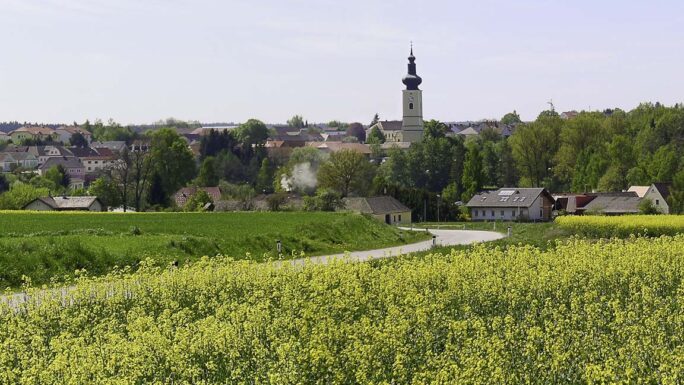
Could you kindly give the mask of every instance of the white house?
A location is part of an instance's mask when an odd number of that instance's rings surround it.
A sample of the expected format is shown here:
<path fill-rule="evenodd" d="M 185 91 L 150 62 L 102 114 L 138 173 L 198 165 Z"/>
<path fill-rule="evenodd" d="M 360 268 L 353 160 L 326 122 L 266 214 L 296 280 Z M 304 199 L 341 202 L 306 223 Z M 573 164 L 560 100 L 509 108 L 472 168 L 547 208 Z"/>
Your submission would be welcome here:
<path fill-rule="evenodd" d="M 537 221 L 548 221 L 552 219 L 552 212 L 554 204 L 554 200 L 550 193 L 544 188 L 503 188 L 493 191 L 487 191 L 481 192 L 472 197 L 466 205 L 470 210 L 472 221 L 490 221 L 499 220 L 510 221 L 514 220 Z"/>
<path fill-rule="evenodd" d="M 669 206 L 667 200 L 669 198 L 671 185 L 670 183 L 653 183 L 649 188 L 647 192 L 643 197 L 645 199 L 650 199 L 654 205 L 661 213 L 665 214 L 669 214 L 670 212 Z"/>

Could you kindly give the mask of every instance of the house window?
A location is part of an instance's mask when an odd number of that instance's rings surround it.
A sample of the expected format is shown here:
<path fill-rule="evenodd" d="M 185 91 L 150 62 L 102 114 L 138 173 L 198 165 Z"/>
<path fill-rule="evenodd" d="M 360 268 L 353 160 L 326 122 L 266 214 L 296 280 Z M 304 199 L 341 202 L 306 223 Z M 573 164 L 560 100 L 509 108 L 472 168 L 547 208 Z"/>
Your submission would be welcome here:
<path fill-rule="evenodd" d="M 414 109 L 414 104 L 413 103 L 409 103 L 409 109 L 412 110 Z"/>
<path fill-rule="evenodd" d="M 474 210 L 474 216 L 477 217 L 478 215 L 478 210 Z"/>
<path fill-rule="evenodd" d="M 543 209 L 540 209 L 540 215 L 539 213 L 540 217 L 543 217 Z"/>
<path fill-rule="evenodd" d="M 398 220 L 400 223 L 402 219 L 401 218 L 401 214 L 399 214 L 398 216 Z"/>
<path fill-rule="evenodd" d="M 505 215 L 504 210 L 501 210 L 501 217 L 504 217 Z"/>
<path fill-rule="evenodd" d="M 659 205 L 659 201 L 660 200 L 656 199 L 655 204 L 658 205 Z"/>
<path fill-rule="evenodd" d="M 491 216 L 494 217 L 495 215 L 495 214 L 494 210 L 491 210 Z"/>
<path fill-rule="evenodd" d="M 514 217 L 515 215 L 515 210 L 511 210 L 511 216 Z"/>

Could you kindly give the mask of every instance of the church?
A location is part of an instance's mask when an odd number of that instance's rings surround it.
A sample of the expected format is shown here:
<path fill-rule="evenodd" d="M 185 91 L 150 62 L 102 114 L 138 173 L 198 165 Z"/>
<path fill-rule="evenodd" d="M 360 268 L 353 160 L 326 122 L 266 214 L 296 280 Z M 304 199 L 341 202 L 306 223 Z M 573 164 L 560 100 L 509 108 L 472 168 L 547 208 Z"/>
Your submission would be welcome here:
<path fill-rule="evenodd" d="M 376 127 L 385 135 L 386 143 L 413 143 L 422 141 L 424 127 L 422 107 L 422 92 L 418 87 L 422 82 L 422 78 L 416 74 L 416 70 L 415 57 L 413 52 L 412 46 L 408 60 L 408 74 L 402 79 L 402 83 L 407 87 L 402 91 L 403 107 L 403 117 L 401 121 L 380 121 L 370 128 Z"/>

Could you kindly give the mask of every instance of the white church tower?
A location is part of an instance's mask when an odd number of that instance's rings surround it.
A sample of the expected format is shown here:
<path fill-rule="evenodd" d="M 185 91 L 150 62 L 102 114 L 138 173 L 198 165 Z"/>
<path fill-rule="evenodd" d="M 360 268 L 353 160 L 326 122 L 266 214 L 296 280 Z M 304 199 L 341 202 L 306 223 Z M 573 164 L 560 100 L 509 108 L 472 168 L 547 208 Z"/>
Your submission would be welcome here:
<path fill-rule="evenodd" d="M 422 141 L 424 127 L 422 105 L 422 92 L 418 87 L 422 82 L 421 77 L 416 74 L 416 69 L 415 58 L 413 54 L 412 45 L 411 48 L 408 67 L 408 74 L 404 77 L 402 81 L 406 88 L 403 92 L 403 116 L 401 133 L 402 137 L 401 141 L 411 143 Z"/>

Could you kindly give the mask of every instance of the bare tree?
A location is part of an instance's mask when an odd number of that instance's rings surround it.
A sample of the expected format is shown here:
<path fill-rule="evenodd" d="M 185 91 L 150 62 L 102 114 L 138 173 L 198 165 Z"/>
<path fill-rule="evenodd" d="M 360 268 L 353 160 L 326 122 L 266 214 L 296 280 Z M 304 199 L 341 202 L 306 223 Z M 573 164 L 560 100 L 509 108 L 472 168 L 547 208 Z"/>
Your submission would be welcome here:
<path fill-rule="evenodd" d="M 116 162 L 109 170 L 110 177 L 117 187 L 123 206 L 123 211 L 126 212 L 128 204 L 128 191 L 129 191 L 132 160 L 130 153 L 127 147 L 120 153 L 120 157 Z"/>

